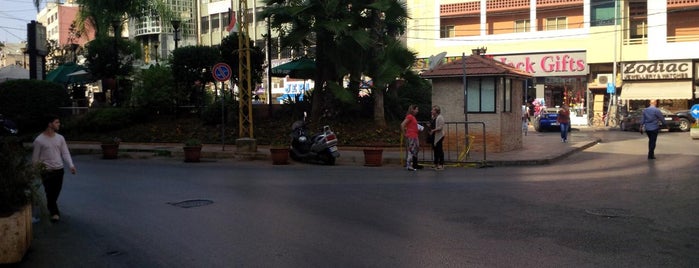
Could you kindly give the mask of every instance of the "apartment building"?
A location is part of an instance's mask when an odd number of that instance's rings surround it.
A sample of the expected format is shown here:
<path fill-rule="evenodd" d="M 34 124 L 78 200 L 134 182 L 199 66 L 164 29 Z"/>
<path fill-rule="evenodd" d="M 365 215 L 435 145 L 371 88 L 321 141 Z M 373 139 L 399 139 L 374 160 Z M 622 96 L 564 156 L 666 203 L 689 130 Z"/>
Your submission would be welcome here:
<path fill-rule="evenodd" d="M 144 16 L 140 18 L 132 18 L 128 26 L 129 30 L 132 34 L 128 38 L 133 38 L 141 44 L 143 58 L 141 64 L 154 64 L 159 63 L 160 59 L 164 59 L 168 57 L 169 53 L 177 47 L 194 45 L 198 45 L 197 30 L 198 23 L 197 18 L 198 13 L 196 0 L 165 0 L 164 5 L 172 15 L 170 18 L 161 17 L 155 9 L 149 11 L 149 15 Z"/>
<path fill-rule="evenodd" d="M 406 39 L 407 46 L 418 54 L 419 59 L 413 67 L 417 70 L 427 70 L 430 65 L 430 57 L 445 52 L 446 56 L 441 61 L 448 62 L 469 54 L 473 48 L 487 47 L 486 55 L 532 74 L 525 96 L 543 101 L 547 106 L 571 105 L 580 117 L 609 112 L 609 105 L 633 108 L 644 107 L 649 99 L 660 99 L 660 105 L 674 110 L 685 109 L 697 101 L 697 92 L 699 65 L 699 51 L 690 49 L 699 45 L 699 20 L 694 19 L 699 13 L 699 0 L 521 0 L 407 0 L 410 17 Z"/>

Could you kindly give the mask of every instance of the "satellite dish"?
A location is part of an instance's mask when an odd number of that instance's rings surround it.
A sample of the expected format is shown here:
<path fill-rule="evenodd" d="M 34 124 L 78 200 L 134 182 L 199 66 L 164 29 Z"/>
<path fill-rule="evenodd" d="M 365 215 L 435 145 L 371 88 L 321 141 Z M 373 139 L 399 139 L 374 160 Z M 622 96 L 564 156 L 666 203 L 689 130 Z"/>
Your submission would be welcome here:
<path fill-rule="evenodd" d="M 429 70 L 431 70 L 442 63 L 442 61 L 446 55 L 447 54 L 446 50 L 445 52 L 442 52 L 436 55 L 433 55 L 429 57 Z"/>

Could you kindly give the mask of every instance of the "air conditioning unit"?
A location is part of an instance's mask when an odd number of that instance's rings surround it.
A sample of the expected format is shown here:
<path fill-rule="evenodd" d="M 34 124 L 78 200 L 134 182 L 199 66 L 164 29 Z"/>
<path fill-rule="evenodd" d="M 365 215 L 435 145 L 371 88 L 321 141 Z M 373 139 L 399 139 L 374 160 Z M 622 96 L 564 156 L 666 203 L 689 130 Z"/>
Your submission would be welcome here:
<path fill-rule="evenodd" d="M 597 78 L 596 80 L 598 85 L 600 86 L 604 86 L 606 87 L 608 83 L 614 83 L 613 74 L 597 74 Z"/>

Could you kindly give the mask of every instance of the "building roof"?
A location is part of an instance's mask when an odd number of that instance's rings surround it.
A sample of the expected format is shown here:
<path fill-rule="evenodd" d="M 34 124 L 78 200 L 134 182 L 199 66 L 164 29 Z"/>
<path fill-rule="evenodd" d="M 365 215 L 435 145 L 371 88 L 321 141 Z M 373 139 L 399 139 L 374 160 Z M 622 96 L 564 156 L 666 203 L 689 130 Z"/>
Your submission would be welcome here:
<path fill-rule="evenodd" d="M 533 76 L 528 73 L 511 66 L 482 55 L 471 55 L 466 57 L 466 76 L 469 77 L 494 76 L 512 76 L 524 78 L 529 78 Z M 433 69 L 424 72 L 420 74 L 422 78 L 430 79 L 437 78 L 463 77 L 463 60 L 459 59 L 448 63 L 439 65 Z"/>

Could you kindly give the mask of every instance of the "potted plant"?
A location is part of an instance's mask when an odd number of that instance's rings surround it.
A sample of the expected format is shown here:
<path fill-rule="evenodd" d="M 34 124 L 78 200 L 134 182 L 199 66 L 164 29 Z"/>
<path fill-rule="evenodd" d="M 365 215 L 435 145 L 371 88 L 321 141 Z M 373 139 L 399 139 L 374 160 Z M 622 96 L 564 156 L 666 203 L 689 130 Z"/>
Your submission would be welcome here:
<path fill-rule="evenodd" d="M 697 122 L 695 121 L 692 125 L 690 129 L 690 136 L 693 140 L 695 139 L 699 139 L 699 122 Z M 698 119 L 697 121 L 699 121 Z"/>
<path fill-rule="evenodd" d="M 183 146 L 184 154 L 184 161 L 187 162 L 200 162 L 202 146 L 202 142 L 198 139 L 194 138 L 190 138 L 184 142 L 184 148 Z"/>
<path fill-rule="evenodd" d="M 32 166 L 25 150 L 13 137 L 0 137 L 0 182 L 0 216 L 0 258 L 0 264 L 6 264 L 20 262 L 30 245 L 32 238 L 32 207 L 31 203 L 35 192 L 33 185 L 33 181 L 38 175 L 37 168 Z"/>
<path fill-rule="evenodd" d="M 290 155 L 288 143 L 289 139 L 285 137 L 279 136 L 272 140 L 270 144 L 270 152 L 272 160 L 273 165 L 284 165 L 289 164 L 289 155 Z"/>
<path fill-rule="evenodd" d="M 103 159 L 117 159 L 118 155 L 119 145 L 121 141 L 121 139 L 117 137 L 111 137 L 107 138 L 103 138 L 101 141 L 101 146 L 103 155 Z"/>

